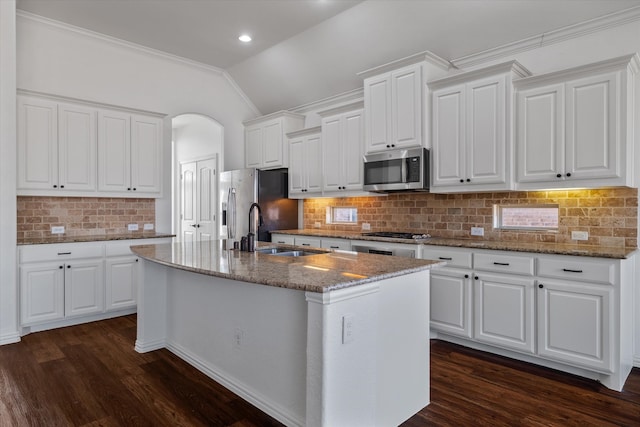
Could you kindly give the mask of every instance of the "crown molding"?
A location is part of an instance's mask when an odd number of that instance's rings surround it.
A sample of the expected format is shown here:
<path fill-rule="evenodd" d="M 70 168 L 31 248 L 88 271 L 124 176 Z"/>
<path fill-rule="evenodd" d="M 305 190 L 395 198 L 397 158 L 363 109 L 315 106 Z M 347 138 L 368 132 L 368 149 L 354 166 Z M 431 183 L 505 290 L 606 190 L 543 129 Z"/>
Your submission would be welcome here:
<path fill-rule="evenodd" d="M 482 64 L 503 57 L 512 55 L 537 48 L 554 44 L 593 33 L 620 26 L 632 22 L 640 20 L 640 6 L 636 6 L 631 8 L 620 11 L 544 33 L 539 35 L 527 38 L 456 59 L 450 61 L 457 68 L 467 68 Z"/>
<path fill-rule="evenodd" d="M 326 117 L 353 111 L 360 110 L 364 108 L 364 100 L 360 100 L 355 102 L 332 107 L 328 109 L 319 111 L 318 110 L 317 114 L 322 117 Z"/>
<path fill-rule="evenodd" d="M 398 69 L 407 66 L 419 63 L 420 62 L 425 62 L 438 68 L 444 71 L 448 71 L 451 67 L 451 63 L 445 59 L 444 59 L 429 51 L 424 51 L 419 53 L 368 69 L 357 73 L 356 75 L 364 79 Z"/>
<path fill-rule="evenodd" d="M 243 121 L 243 125 L 247 126 L 262 122 L 276 118 L 287 117 L 296 119 L 300 119 L 304 120 L 305 116 L 297 113 L 286 110 L 281 110 L 263 116 L 255 117 L 255 118 Z"/>
<path fill-rule="evenodd" d="M 333 96 L 299 106 L 291 109 L 294 113 L 304 114 L 316 110 L 324 110 L 336 107 L 340 104 L 350 104 L 364 99 L 364 89 L 362 87 L 338 94 Z"/>
<path fill-rule="evenodd" d="M 513 77 L 518 78 L 523 78 L 531 76 L 533 74 L 516 60 L 511 61 L 471 71 L 460 73 L 435 80 L 429 81 L 428 80 L 427 85 L 431 90 L 450 85 L 462 83 L 482 78 L 500 73 L 504 73 L 511 72 Z"/>
<path fill-rule="evenodd" d="M 287 133 L 286 136 L 291 139 L 292 138 L 296 138 L 296 137 L 308 135 L 321 133 L 321 126 L 314 126 L 316 127 L 307 128 Z"/>

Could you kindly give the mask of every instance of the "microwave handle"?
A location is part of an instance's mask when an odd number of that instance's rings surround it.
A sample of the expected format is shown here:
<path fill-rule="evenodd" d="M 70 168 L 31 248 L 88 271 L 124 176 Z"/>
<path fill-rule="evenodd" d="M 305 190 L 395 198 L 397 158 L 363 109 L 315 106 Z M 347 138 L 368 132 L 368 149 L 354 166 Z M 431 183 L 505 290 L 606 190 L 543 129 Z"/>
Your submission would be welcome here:
<path fill-rule="evenodd" d="M 401 162 L 401 171 L 402 183 L 407 183 L 408 181 L 408 171 L 407 162 L 410 160 L 407 158 L 403 158 Z"/>

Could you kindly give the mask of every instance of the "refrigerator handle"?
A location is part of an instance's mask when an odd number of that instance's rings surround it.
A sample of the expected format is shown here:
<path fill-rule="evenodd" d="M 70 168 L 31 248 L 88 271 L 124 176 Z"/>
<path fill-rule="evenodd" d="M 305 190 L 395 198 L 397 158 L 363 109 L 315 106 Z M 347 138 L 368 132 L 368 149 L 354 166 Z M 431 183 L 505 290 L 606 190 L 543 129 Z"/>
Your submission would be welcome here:
<path fill-rule="evenodd" d="M 230 239 L 234 239 L 236 230 L 236 192 L 234 187 L 229 189 L 227 204 L 228 211 L 226 216 L 227 228 L 227 237 Z"/>

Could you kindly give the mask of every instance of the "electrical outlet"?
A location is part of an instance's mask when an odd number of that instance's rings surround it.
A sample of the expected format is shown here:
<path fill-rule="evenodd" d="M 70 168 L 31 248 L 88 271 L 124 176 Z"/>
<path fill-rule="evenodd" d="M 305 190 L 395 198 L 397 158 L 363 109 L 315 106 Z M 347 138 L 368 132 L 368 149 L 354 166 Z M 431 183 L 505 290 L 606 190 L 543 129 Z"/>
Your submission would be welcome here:
<path fill-rule="evenodd" d="M 314 228 L 321 228 L 321 223 L 319 222 L 315 222 L 314 224 Z"/>
<path fill-rule="evenodd" d="M 51 233 L 54 234 L 64 234 L 65 232 L 65 227 L 63 226 L 55 226 L 51 227 Z"/>
<path fill-rule="evenodd" d="M 353 342 L 355 339 L 355 315 L 351 314 L 347 314 L 342 317 L 342 343 L 345 344 Z"/>
<path fill-rule="evenodd" d="M 128 231 L 137 231 L 138 229 L 138 224 L 128 224 Z"/>
<path fill-rule="evenodd" d="M 371 230 L 371 227 L 369 223 L 362 223 L 362 230 Z"/>
<path fill-rule="evenodd" d="M 588 236 L 589 236 L 587 231 L 573 231 L 572 230 L 571 235 L 572 240 L 576 240 L 583 241 L 588 240 Z"/>
<path fill-rule="evenodd" d="M 471 235 L 474 236 L 484 236 L 484 228 L 482 227 L 471 227 Z"/>
<path fill-rule="evenodd" d="M 234 330 L 233 337 L 233 345 L 236 347 L 242 347 L 244 344 L 245 337 L 245 333 L 243 329 L 239 328 L 235 328 Z"/>
<path fill-rule="evenodd" d="M 146 230 L 153 230 L 154 228 L 154 224 L 152 224 L 146 223 L 148 224 L 144 224 L 143 229 Z"/>

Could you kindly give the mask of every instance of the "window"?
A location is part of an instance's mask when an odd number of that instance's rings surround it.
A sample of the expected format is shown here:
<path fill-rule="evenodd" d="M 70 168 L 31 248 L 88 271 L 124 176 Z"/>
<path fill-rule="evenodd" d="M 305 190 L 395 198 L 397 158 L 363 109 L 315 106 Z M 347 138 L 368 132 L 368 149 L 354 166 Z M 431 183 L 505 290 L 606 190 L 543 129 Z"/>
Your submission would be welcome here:
<path fill-rule="evenodd" d="M 327 207 L 326 216 L 326 222 L 329 224 L 357 224 L 357 208 L 353 207 Z"/>
<path fill-rule="evenodd" d="M 494 228 L 501 229 L 534 230 L 558 230 L 559 210 L 558 205 L 553 205 L 494 205 Z"/>

